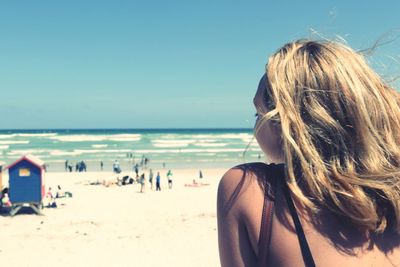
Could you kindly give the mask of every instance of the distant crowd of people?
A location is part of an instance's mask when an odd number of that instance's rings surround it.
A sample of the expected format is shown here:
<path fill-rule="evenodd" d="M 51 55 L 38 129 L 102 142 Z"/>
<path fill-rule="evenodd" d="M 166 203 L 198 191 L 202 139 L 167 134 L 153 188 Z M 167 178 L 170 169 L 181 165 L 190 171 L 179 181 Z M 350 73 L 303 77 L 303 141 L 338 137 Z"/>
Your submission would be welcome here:
<path fill-rule="evenodd" d="M 94 185 L 103 185 L 107 187 L 114 185 L 123 186 L 131 184 L 140 184 L 140 192 L 144 192 L 146 187 L 146 183 L 148 182 L 150 186 L 150 190 L 161 191 L 161 175 L 159 171 L 154 173 L 153 169 L 148 169 L 149 161 L 151 160 L 143 154 L 139 161 L 136 162 L 134 157 L 132 153 L 127 153 L 126 156 L 132 167 L 131 171 L 135 174 L 131 177 L 130 175 L 118 176 L 115 178 L 108 180 L 99 181 L 99 180 L 88 183 Z M 121 165 L 119 160 L 115 159 L 112 163 L 112 172 L 118 175 L 122 173 Z M 166 173 L 167 184 L 169 189 L 173 189 L 173 173 L 170 168 Z M 79 172 L 88 170 L 84 161 L 79 161 L 81 162 L 76 163 L 75 171 Z M 198 179 L 193 179 L 193 184 L 189 185 L 202 185 L 201 180 L 203 179 L 203 175 L 202 170 L 199 170 Z M 72 163 L 67 160 L 65 162 L 65 171 L 73 172 Z M 104 164 L 103 160 L 100 160 L 100 170 L 103 171 L 104 169 Z M 162 165 L 163 170 L 167 167 L 164 161 Z M 146 180 L 146 168 L 148 171 L 148 180 Z"/>
<path fill-rule="evenodd" d="M 147 157 L 143 155 L 142 156 L 138 162 L 135 162 L 135 159 L 132 153 L 127 153 L 127 158 L 132 165 L 135 172 L 138 177 L 139 173 L 139 168 L 147 168 L 150 161 L 151 160 Z M 64 163 L 65 171 L 68 172 L 83 172 L 87 171 L 87 165 L 85 161 L 79 161 L 74 164 L 70 161 L 67 159 Z M 122 171 L 121 165 L 118 159 L 116 159 L 112 164 L 112 171 L 115 173 L 121 173 Z M 100 159 L 100 170 L 103 171 L 104 169 L 104 161 Z M 165 162 L 162 163 L 163 167 L 164 169 L 165 167 Z"/>
<path fill-rule="evenodd" d="M 86 172 L 87 170 L 87 165 L 83 160 L 78 162 L 77 161 L 74 167 L 73 163 L 68 160 L 66 160 L 65 163 L 65 171 L 70 172 L 72 172 L 74 169 L 75 166 L 75 172 Z"/>

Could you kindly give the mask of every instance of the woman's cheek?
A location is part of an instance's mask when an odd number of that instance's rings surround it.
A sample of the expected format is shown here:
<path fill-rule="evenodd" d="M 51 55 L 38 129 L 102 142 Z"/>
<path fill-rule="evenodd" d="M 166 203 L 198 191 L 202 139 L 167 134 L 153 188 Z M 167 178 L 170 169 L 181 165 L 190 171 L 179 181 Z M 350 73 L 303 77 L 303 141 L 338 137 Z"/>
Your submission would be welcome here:
<path fill-rule="evenodd" d="M 267 122 L 264 125 L 258 126 L 259 128 L 255 136 L 258 143 L 263 152 L 265 153 L 267 157 L 271 162 L 272 163 L 280 163 L 283 159 L 283 154 L 281 144 L 280 137 L 277 133 L 277 132 L 272 129 L 271 124 Z"/>

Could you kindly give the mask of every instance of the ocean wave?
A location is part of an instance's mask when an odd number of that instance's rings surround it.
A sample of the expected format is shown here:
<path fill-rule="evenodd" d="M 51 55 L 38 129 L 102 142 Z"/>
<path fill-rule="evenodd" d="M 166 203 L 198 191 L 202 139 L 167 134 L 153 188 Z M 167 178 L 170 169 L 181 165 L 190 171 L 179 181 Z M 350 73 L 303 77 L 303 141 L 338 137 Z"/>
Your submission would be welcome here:
<path fill-rule="evenodd" d="M 248 144 L 249 143 L 256 142 L 256 140 L 252 137 L 250 138 L 241 138 L 241 139 L 243 142 Z"/>
<path fill-rule="evenodd" d="M 7 145 L 0 145 L 0 149 L 7 149 L 10 147 Z"/>
<path fill-rule="evenodd" d="M 217 154 L 215 153 L 199 153 L 196 155 L 201 156 L 214 156 Z"/>
<path fill-rule="evenodd" d="M 139 134 L 119 134 L 115 135 L 106 136 L 107 138 L 107 140 L 114 141 L 137 141 L 141 140 L 141 135 Z"/>
<path fill-rule="evenodd" d="M 26 155 L 30 154 L 35 155 L 46 153 L 50 153 L 48 152 L 52 150 L 40 149 L 24 149 L 20 150 L 13 150 L 7 153 L 7 155 L 15 155 L 19 156 Z"/>
<path fill-rule="evenodd" d="M 133 150 L 130 152 L 134 153 L 143 154 L 152 154 L 169 153 L 173 154 L 178 153 L 213 153 L 234 152 L 242 152 L 245 150 L 241 148 L 231 148 L 217 149 L 213 148 L 205 149 L 200 149 L 192 148 L 194 149 L 187 148 L 189 149 L 157 149 L 151 150 L 147 149 L 137 150 Z"/>
<path fill-rule="evenodd" d="M 56 136 L 59 134 L 55 133 L 19 133 L 14 135 L 17 135 L 15 136 L 26 137 L 49 137 Z"/>
<path fill-rule="evenodd" d="M 191 135 L 191 138 L 202 139 L 220 139 L 237 139 L 250 138 L 254 135 L 253 134 L 247 133 L 228 133 L 226 134 L 197 134 Z"/>
<path fill-rule="evenodd" d="M 186 148 L 182 149 L 178 148 L 179 149 L 142 149 L 138 150 L 124 149 L 76 149 L 71 151 L 63 150 L 54 150 L 48 151 L 50 155 L 57 156 L 77 155 L 90 154 L 119 154 L 124 153 L 145 154 L 166 154 L 171 153 L 169 154 L 184 153 L 212 153 L 235 152 L 243 152 L 243 149 L 239 148 L 226 148 L 222 149 L 212 148 Z"/>
<path fill-rule="evenodd" d="M 188 144 L 196 142 L 196 140 L 192 139 L 174 139 L 170 140 L 160 139 L 154 139 L 156 140 L 151 140 L 152 143 L 170 144 Z"/>
<path fill-rule="evenodd" d="M 227 143 L 206 143 L 201 142 L 193 144 L 194 146 L 205 147 L 224 147 L 228 145 Z"/>
<path fill-rule="evenodd" d="M 0 134 L 0 139 L 4 139 L 16 137 L 16 134 Z"/>
<path fill-rule="evenodd" d="M 172 147 L 188 147 L 188 144 L 182 143 L 159 143 L 157 144 L 157 143 L 152 145 L 155 147 L 165 148 Z"/>
<path fill-rule="evenodd" d="M 193 143 L 197 141 L 193 139 L 174 139 L 170 140 L 162 139 L 156 139 L 151 141 L 154 147 L 166 148 L 171 147 L 171 148 L 175 147 L 176 148 L 187 147 L 188 145 Z"/>
<path fill-rule="evenodd" d="M 76 151 L 70 151 L 56 150 L 52 150 L 54 151 L 50 151 L 50 155 L 53 156 L 75 156 L 80 155 L 83 153 Z"/>
<path fill-rule="evenodd" d="M 200 139 L 197 141 L 202 142 L 206 142 L 211 143 L 221 141 L 217 139 Z"/>
<path fill-rule="evenodd" d="M 141 140 L 141 135 L 139 134 L 116 134 L 112 135 L 61 135 L 50 137 L 50 139 L 56 140 L 64 142 L 89 142 L 110 141 L 137 141 Z"/>
<path fill-rule="evenodd" d="M 16 141 L 7 140 L 5 141 L 0 141 L 0 145 L 4 145 L 19 144 L 28 144 L 31 142 L 26 140 Z"/>
<path fill-rule="evenodd" d="M 106 144 L 95 144 L 91 146 L 94 148 L 104 148 L 109 146 Z"/>
<path fill-rule="evenodd" d="M 130 152 L 133 150 L 125 149 L 111 149 L 107 150 L 95 149 L 75 149 L 71 151 L 65 150 L 53 150 L 49 151 L 49 154 L 55 156 L 76 156 L 86 154 L 103 154 L 114 153 L 114 154 L 121 153 L 125 153 Z"/>

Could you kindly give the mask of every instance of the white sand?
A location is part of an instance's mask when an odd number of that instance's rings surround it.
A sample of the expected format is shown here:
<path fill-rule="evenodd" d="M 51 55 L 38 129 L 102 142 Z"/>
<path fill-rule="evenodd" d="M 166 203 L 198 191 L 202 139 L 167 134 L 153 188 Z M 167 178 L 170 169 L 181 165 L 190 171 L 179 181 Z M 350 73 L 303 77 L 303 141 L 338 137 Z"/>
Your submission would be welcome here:
<path fill-rule="evenodd" d="M 219 266 L 216 214 L 216 193 L 219 179 L 225 171 L 221 169 L 202 170 L 205 177 L 202 181 L 211 185 L 199 187 L 185 187 L 184 183 L 192 183 L 193 178 L 198 178 L 198 170 L 173 170 L 174 184 L 172 190 L 168 189 L 165 171 L 162 172 L 162 192 L 151 191 L 147 182 L 146 193 L 139 193 L 141 187 L 137 184 L 122 186 L 85 185 L 87 181 L 109 179 L 116 176 L 108 172 L 74 173 L 46 173 L 46 185 L 55 188 L 59 183 L 63 190 L 72 192 L 74 197 L 57 199 L 58 208 L 45 208 L 43 217 L 23 212 L 13 217 L 6 216 L 2 213 L 0 217 L 0 266 L 192 266 Z"/>

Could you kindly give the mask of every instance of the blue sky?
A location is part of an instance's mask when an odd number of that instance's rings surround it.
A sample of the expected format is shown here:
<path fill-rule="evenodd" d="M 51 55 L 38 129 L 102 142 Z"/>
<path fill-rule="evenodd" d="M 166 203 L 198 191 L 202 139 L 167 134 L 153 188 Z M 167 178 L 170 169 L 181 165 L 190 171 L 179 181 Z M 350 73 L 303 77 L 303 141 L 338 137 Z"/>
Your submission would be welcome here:
<path fill-rule="evenodd" d="M 150 1 L 101 1 L 70 0 L 66 1 L 12 1 L 0 0 L 0 53 L 1 129 L 32 128 L 197 128 L 252 127 L 254 118 L 252 98 L 269 55 L 286 42 L 303 37 L 317 37 L 313 31 L 331 39 L 341 35 L 355 49 L 369 48 L 380 36 L 387 34 L 386 39 L 393 38 L 394 33 L 400 34 L 400 1 L 377 1 L 370 3 L 363 1 L 250 1 Z M 400 61 L 399 48 L 400 42 L 399 39 L 378 49 L 370 62 L 383 73 L 399 72 L 399 67 L 388 59 L 389 55 Z"/>

